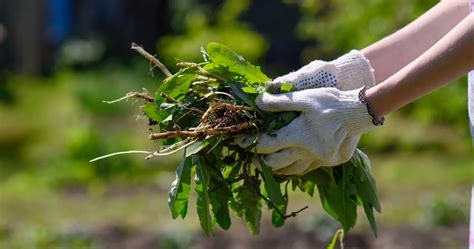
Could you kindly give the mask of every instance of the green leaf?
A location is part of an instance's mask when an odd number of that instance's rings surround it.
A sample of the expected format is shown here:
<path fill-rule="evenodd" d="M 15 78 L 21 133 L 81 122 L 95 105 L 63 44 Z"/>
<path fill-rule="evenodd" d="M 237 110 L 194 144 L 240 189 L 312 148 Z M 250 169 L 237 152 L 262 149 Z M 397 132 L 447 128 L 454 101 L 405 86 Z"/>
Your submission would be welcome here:
<path fill-rule="evenodd" d="M 247 226 L 253 235 L 258 235 L 260 232 L 260 227 L 261 215 L 262 215 L 261 211 L 261 203 L 259 202 L 254 203 L 259 205 L 252 208 L 246 208 L 244 212 L 245 220 Z"/>
<path fill-rule="evenodd" d="M 373 233 L 377 238 L 377 225 L 374 216 L 373 211 L 374 207 L 380 214 L 381 209 L 378 197 L 374 178 L 371 174 L 370 169 L 370 162 L 365 154 L 361 150 L 356 150 L 352 159 L 351 162 L 354 166 L 355 183 L 358 195 L 362 202 L 363 208 L 371 227 Z"/>
<path fill-rule="evenodd" d="M 241 90 L 246 93 L 253 94 L 258 94 L 258 92 L 256 88 L 252 87 L 242 87 Z"/>
<path fill-rule="evenodd" d="M 298 187 L 301 191 L 306 193 L 312 197 L 314 193 L 315 183 L 303 179 L 299 181 Z"/>
<path fill-rule="evenodd" d="M 187 147 L 186 150 L 185 157 L 188 157 L 198 153 L 200 151 L 216 140 L 214 139 L 216 138 L 212 137 L 210 138 L 209 138 L 199 141 L 196 142 Z"/>
<path fill-rule="evenodd" d="M 162 92 L 174 98 L 178 98 L 180 96 L 185 94 L 188 90 L 192 82 L 196 80 L 197 76 L 196 74 L 182 74 L 178 72 L 178 73 L 165 79 L 158 89 L 156 96 L 156 103 L 159 107 L 165 100 L 161 95 Z"/>
<path fill-rule="evenodd" d="M 209 54 L 208 56 L 206 49 L 205 51 L 204 47 L 200 47 L 200 51 L 203 57 L 203 59 L 205 62 L 209 62 L 210 60 Z"/>
<path fill-rule="evenodd" d="M 291 179 L 291 187 L 294 192 L 297 188 L 299 184 L 299 180 L 300 182 L 299 178 L 295 178 Z"/>
<path fill-rule="evenodd" d="M 189 193 L 190 189 L 191 175 L 192 163 L 190 158 L 184 158 L 179 165 L 176 171 L 176 180 L 172 183 L 171 188 L 169 192 L 169 197 L 168 201 L 170 209 L 171 210 L 173 219 L 177 218 L 179 216 L 185 218 L 187 212 L 188 200 Z"/>
<path fill-rule="evenodd" d="M 230 72 L 227 67 L 224 66 L 219 64 L 213 63 L 211 62 L 202 67 L 204 68 L 203 69 L 209 72 L 214 75 L 217 75 L 225 81 L 229 80 L 236 76 L 237 76 L 237 74 Z"/>
<path fill-rule="evenodd" d="M 234 81 L 229 81 L 228 83 L 232 90 L 235 95 L 241 99 L 244 103 L 253 108 L 258 110 L 258 108 L 255 103 L 255 100 L 251 99 L 249 95 L 243 91 L 242 92 L 242 88 L 244 88 L 244 85 L 241 83 Z"/>
<path fill-rule="evenodd" d="M 360 175 L 359 180 L 360 180 L 358 190 L 365 196 L 367 201 L 372 204 L 375 209 L 380 213 L 381 211 L 381 206 L 378 198 L 375 180 L 371 173 L 370 161 L 367 156 L 361 151 L 357 149 L 354 154 L 353 159 L 352 157 L 351 162 L 356 166 L 355 169 L 358 174 L 355 175 Z"/>
<path fill-rule="evenodd" d="M 351 227 L 353 227 L 356 221 L 357 217 L 357 207 L 356 203 L 352 200 L 356 192 L 355 186 L 352 183 L 350 178 L 352 173 L 353 167 L 346 167 L 349 165 L 340 166 L 342 171 L 342 178 L 338 183 L 336 187 L 332 187 L 327 189 L 326 194 L 327 201 L 336 214 L 339 221 L 343 227 L 344 231 L 349 231 Z"/>
<path fill-rule="evenodd" d="M 281 191 L 280 184 L 276 182 L 273 176 L 272 169 L 263 162 L 260 157 L 260 164 L 262 173 L 264 180 L 264 185 L 265 189 L 267 192 L 269 197 L 272 202 L 278 205 L 284 204 L 284 199 Z"/>
<path fill-rule="evenodd" d="M 284 112 L 276 114 L 271 115 L 265 114 L 264 118 L 265 118 L 268 125 L 267 131 L 266 131 L 268 135 L 274 136 L 275 135 L 275 131 L 284 127 L 290 123 L 297 115 L 296 113 L 292 112 Z"/>
<path fill-rule="evenodd" d="M 334 180 L 332 174 L 332 169 L 326 170 L 326 168 L 321 167 L 308 173 L 302 176 L 302 180 L 303 179 L 316 184 L 319 186 L 322 186 L 329 187 Z M 335 181 L 333 185 L 334 187 L 335 185 Z"/>
<path fill-rule="evenodd" d="M 210 212 L 210 199 L 208 189 L 209 191 L 209 186 L 210 176 L 208 171 L 205 165 L 205 162 L 201 160 L 195 154 L 192 161 L 196 163 L 196 185 L 195 189 L 197 193 L 197 211 L 202 229 L 206 235 L 210 236 L 213 232 L 213 221 Z"/>
<path fill-rule="evenodd" d="M 230 198 L 229 207 L 233 210 L 234 210 L 238 217 L 243 217 L 243 208 L 241 204 L 241 193 L 243 188 L 242 187 L 243 184 L 241 182 L 237 182 L 232 184 L 231 185 L 232 198 Z"/>
<path fill-rule="evenodd" d="M 284 217 L 277 211 L 276 211 L 274 207 L 272 210 L 272 225 L 275 227 L 280 227 L 284 225 L 285 223 L 285 217 Z M 278 210 L 279 210 L 283 213 L 281 214 L 286 214 L 287 208 L 287 202 L 283 205 L 278 206 Z"/>
<path fill-rule="evenodd" d="M 280 126 L 279 128 L 283 128 L 282 127 L 287 125 L 288 124 L 297 117 L 297 114 L 293 112 L 284 112 L 279 115 L 280 118 L 283 122 Z"/>
<path fill-rule="evenodd" d="M 143 111 L 146 116 L 152 120 L 157 121 L 155 122 L 160 122 L 165 119 L 168 115 L 168 114 L 166 111 L 162 110 L 160 110 L 156 104 L 152 103 L 148 103 L 143 107 Z"/>
<path fill-rule="evenodd" d="M 254 177 L 249 177 L 248 182 L 235 184 L 236 187 L 233 190 L 234 194 L 234 200 L 232 204 L 232 208 L 241 216 L 243 216 L 247 226 L 253 235 L 259 234 L 260 230 L 261 210 L 262 205 L 261 201 L 261 197 L 255 192 L 254 188 L 259 189 L 259 181 Z"/>
<path fill-rule="evenodd" d="M 230 227 L 231 223 L 229 212 L 229 205 L 228 207 L 229 200 L 229 196 L 231 196 L 230 189 L 229 191 L 228 186 L 221 184 L 222 185 L 217 184 L 213 181 L 211 181 L 209 187 L 210 185 L 210 190 L 209 194 L 212 208 L 212 211 L 217 222 L 222 229 L 226 230 Z"/>
<path fill-rule="evenodd" d="M 337 219 L 338 219 L 338 215 L 335 210 L 331 207 L 331 205 L 328 200 L 327 195 L 328 197 L 328 187 L 323 185 L 317 185 L 318 187 L 318 191 L 319 193 L 322 206 L 325 211 L 334 218 Z"/>
<path fill-rule="evenodd" d="M 273 176 L 272 169 L 263 162 L 260 157 L 260 164 L 264 181 L 264 187 L 267 193 L 270 200 L 277 207 L 280 212 L 273 210 L 272 217 L 272 222 L 275 227 L 283 226 L 285 219 L 281 214 L 286 214 L 287 200 L 285 200 L 281 191 L 280 184 L 276 182 Z"/>
<path fill-rule="evenodd" d="M 368 203 L 364 201 L 363 200 L 363 205 L 364 211 L 366 215 L 366 216 L 369 221 L 371 228 L 372 231 L 375 237 L 378 237 L 377 226 L 373 212 L 373 207 Z"/>
<path fill-rule="evenodd" d="M 244 213 L 245 222 L 253 235 L 256 235 L 260 233 L 260 224 L 262 212 L 261 211 L 261 204 L 260 197 L 255 194 L 250 190 L 245 190 L 247 191 L 244 191 L 246 195 L 244 199 L 247 202 L 245 206 Z"/>
<path fill-rule="evenodd" d="M 231 180 L 235 179 L 240 171 L 241 167 L 241 163 L 238 162 L 234 163 L 235 164 L 225 166 L 225 170 L 223 171 L 223 175 L 225 179 L 230 180 Z"/>
<path fill-rule="evenodd" d="M 228 83 L 232 90 L 235 95 L 239 98 L 246 104 L 256 110 L 258 114 L 262 116 L 265 120 L 270 120 L 275 118 L 275 115 L 271 113 L 267 113 L 263 112 L 260 108 L 259 109 L 255 103 L 255 98 L 250 97 L 248 94 L 242 91 L 243 85 L 243 84 L 236 81 L 229 81 Z"/>
<path fill-rule="evenodd" d="M 207 45 L 207 52 L 212 61 L 212 62 L 228 67 L 229 72 L 233 72 L 243 76 L 251 83 L 264 83 L 271 80 L 271 79 L 261 72 L 260 68 L 251 64 L 242 56 L 237 54 L 233 51 L 224 45 L 212 42 Z"/>
<path fill-rule="evenodd" d="M 325 211 L 339 221 L 346 232 L 355 224 L 357 217 L 356 188 L 352 181 L 353 179 L 353 173 L 354 167 L 349 164 L 344 164 L 344 165 L 331 168 L 332 169 L 327 170 L 323 168 L 318 169 L 304 176 L 304 178 L 312 182 L 317 182 L 317 185 L 322 205 Z"/>
<path fill-rule="evenodd" d="M 293 84 L 285 82 L 283 83 L 281 83 L 280 89 L 280 93 L 287 93 L 292 91 L 293 89 Z"/>

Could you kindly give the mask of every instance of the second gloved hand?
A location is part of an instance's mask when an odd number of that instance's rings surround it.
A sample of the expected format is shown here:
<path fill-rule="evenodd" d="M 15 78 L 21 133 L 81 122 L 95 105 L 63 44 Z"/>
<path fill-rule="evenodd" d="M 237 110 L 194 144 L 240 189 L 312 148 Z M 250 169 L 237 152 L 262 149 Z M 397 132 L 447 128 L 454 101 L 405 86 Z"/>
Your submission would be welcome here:
<path fill-rule="evenodd" d="M 335 87 L 341 90 L 353 90 L 365 86 L 369 88 L 375 85 L 375 81 L 374 70 L 370 64 L 369 60 L 360 52 L 356 50 L 352 50 L 352 51 L 332 61 L 326 62 L 327 61 L 316 60 L 308 64 L 296 71 L 279 77 L 270 82 L 269 85 L 270 92 L 278 92 L 280 84 L 286 82 L 291 83 L 296 91 L 310 89 L 325 87 Z"/>
<path fill-rule="evenodd" d="M 366 104 L 362 103 L 359 98 L 360 89 L 349 91 L 341 91 L 335 88 L 318 88 L 276 95 L 265 93 L 257 99 L 257 105 L 263 110 L 272 112 L 295 111 L 302 113 L 288 125 L 276 131 L 276 136 L 261 134 L 257 139 L 256 151 L 266 165 L 270 166 L 277 174 L 292 175 L 300 175 L 322 166 L 336 166 L 349 160 L 353 154 L 359 141 L 361 135 L 375 127 L 367 110 Z M 236 141 L 241 147 L 246 147 L 255 141 L 255 137 L 247 137 Z"/>

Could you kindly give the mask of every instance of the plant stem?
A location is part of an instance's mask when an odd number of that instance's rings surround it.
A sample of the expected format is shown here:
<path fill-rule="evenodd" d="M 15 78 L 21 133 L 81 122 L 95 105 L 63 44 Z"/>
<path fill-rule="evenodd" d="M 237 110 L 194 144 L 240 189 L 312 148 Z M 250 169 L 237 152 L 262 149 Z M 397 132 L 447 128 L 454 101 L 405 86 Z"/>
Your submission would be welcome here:
<path fill-rule="evenodd" d="M 165 65 L 155 57 L 143 49 L 143 47 L 133 42 L 131 45 L 131 49 L 136 51 L 140 54 L 146 58 L 150 61 L 157 67 L 168 77 L 172 76 L 171 72 L 167 69 Z"/>
<path fill-rule="evenodd" d="M 151 96 L 147 95 L 147 93 L 131 92 L 130 92 L 125 95 L 125 96 L 115 100 L 109 101 L 103 101 L 104 103 L 111 104 L 116 103 L 121 101 L 126 100 L 130 98 L 140 98 L 145 100 L 149 102 L 155 102 L 155 98 Z"/>
<path fill-rule="evenodd" d="M 160 96 L 166 99 L 171 102 L 173 102 L 177 104 L 182 104 L 181 102 L 175 99 L 167 94 L 162 92 L 161 94 L 160 92 Z"/>
<path fill-rule="evenodd" d="M 276 205 L 269 199 L 262 194 L 261 194 L 259 190 L 255 189 L 254 190 L 255 192 L 271 206 L 276 210 L 279 215 L 285 219 L 286 219 L 286 215 L 282 213 Z"/>
<path fill-rule="evenodd" d="M 283 214 L 279 209 L 270 199 L 266 197 L 262 194 L 256 189 L 254 189 L 255 192 L 271 206 L 276 210 L 279 215 L 285 219 L 291 218 L 292 217 L 296 217 L 297 214 L 303 211 L 309 207 L 310 206 L 306 206 L 302 208 L 287 215 Z"/>
<path fill-rule="evenodd" d="M 297 214 L 307 209 L 308 208 L 310 207 L 308 206 L 306 206 L 302 208 L 289 214 L 284 216 L 285 219 L 292 217 L 296 217 Z"/>
<path fill-rule="evenodd" d="M 155 156 L 164 156 L 173 154 L 189 146 L 197 141 L 197 139 L 195 139 L 173 150 L 164 152 L 158 152 L 160 151 L 154 152 L 150 155 L 145 158 L 147 160 Z"/>

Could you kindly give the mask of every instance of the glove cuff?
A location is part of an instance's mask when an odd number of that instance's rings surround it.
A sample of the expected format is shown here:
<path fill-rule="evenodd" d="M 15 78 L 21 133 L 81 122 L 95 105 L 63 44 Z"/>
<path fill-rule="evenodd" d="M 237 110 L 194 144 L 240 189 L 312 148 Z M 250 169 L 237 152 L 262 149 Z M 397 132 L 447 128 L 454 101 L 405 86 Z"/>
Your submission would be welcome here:
<path fill-rule="evenodd" d="M 360 101 L 359 95 L 362 89 L 355 89 L 357 90 L 345 91 L 339 91 L 339 98 L 338 108 L 344 111 L 337 113 L 336 118 L 341 125 L 346 128 L 349 133 L 354 135 L 368 132 L 376 127 L 373 122 L 372 116 L 368 113 L 367 104 Z"/>
<path fill-rule="evenodd" d="M 369 60 L 360 52 L 357 50 L 352 50 L 350 53 L 346 54 L 331 62 L 335 65 L 338 71 L 337 76 L 338 85 L 338 89 L 345 91 L 356 89 L 360 88 L 364 86 L 369 88 L 375 85 L 375 79 L 374 70 L 371 65 Z"/>

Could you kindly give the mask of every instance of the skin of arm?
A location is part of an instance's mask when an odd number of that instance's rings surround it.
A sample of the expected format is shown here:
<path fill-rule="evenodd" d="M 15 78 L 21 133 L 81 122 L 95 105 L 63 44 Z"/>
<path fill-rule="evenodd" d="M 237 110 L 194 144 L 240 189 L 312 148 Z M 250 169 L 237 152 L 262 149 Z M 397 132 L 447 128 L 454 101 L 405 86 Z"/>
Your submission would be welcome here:
<path fill-rule="evenodd" d="M 467 0 L 463 1 L 455 0 L 442 1 L 411 23 L 395 33 L 369 46 L 361 51 L 364 56 L 370 61 L 375 71 L 375 78 L 377 83 L 381 82 L 400 70 L 422 54 L 437 42 L 468 15 L 469 4 Z"/>
<path fill-rule="evenodd" d="M 469 15 L 462 20 L 459 24 L 427 51 L 398 72 L 383 82 L 367 90 L 366 95 L 368 103 L 372 106 L 373 111 L 376 116 L 380 117 L 405 105 L 455 79 L 461 76 L 474 68 L 474 15 Z"/>

